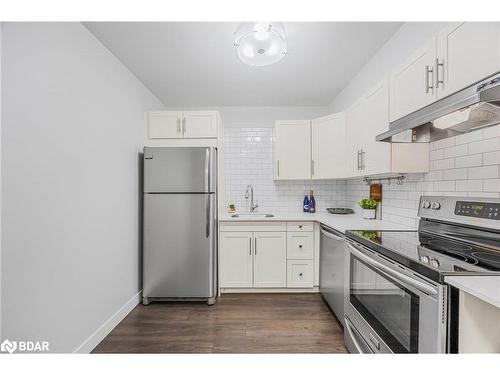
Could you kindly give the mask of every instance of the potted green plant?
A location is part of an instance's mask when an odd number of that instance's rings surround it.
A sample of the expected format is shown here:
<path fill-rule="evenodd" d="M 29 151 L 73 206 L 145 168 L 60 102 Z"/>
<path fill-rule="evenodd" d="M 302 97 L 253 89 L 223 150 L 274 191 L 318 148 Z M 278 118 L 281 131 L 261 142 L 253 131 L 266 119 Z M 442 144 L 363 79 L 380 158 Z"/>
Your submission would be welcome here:
<path fill-rule="evenodd" d="M 378 205 L 378 202 L 372 199 L 368 198 L 364 199 L 363 199 L 358 202 L 359 206 L 363 209 L 363 217 L 366 219 L 375 219 L 376 215 L 376 209 Z"/>

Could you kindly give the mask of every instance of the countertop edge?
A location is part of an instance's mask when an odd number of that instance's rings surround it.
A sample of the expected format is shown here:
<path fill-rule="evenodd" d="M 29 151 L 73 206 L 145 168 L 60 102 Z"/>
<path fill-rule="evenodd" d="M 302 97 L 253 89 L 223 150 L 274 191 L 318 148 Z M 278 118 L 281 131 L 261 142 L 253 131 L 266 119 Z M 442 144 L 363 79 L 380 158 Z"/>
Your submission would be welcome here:
<path fill-rule="evenodd" d="M 500 309 L 500 276 L 493 275 L 489 276 L 485 275 L 486 276 L 446 276 L 444 281 L 448 284 L 453 286 L 486 302 Z M 480 280 L 476 278 L 480 278 L 484 282 L 481 287 L 472 285 L 475 281 Z M 491 293 L 485 292 L 485 288 L 484 283 L 491 283 L 490 292 Z"/>

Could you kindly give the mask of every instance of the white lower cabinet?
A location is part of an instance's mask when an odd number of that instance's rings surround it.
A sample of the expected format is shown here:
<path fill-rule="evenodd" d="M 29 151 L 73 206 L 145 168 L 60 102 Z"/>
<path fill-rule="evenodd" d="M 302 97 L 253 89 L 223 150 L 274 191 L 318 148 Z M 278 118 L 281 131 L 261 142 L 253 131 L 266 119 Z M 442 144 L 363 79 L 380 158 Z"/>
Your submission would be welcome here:
<path fill-rule="evenodd" d="M 238 289 L 313 288 L 314 280 L 314 257 L 317 252 L 314 248 L 314 234 L 312 222 L 223 222 L 220 226 L 219 261 L 219 283 L 221 288 L 228 289 Z"/>
<path fill-rule="evenodd" d="M 313 284 L 313 260 L 287 260 L 287 288 L 312 288 Z"/>
<path fill-rule="evenodd" d="M 219 249 L 220 265 L 220 270 L 219 274 L 221 287 L 230 287 L 245 288 L 253 286 L 253 279 L 252 232 L 221 232 Z"/>
<path fill-rule="evenodd" d="M 273 288 L 286 287 L 286 233 L 282 232 L 254 232 L 254 288 Z"/>
<path fill-rule="evenodd" d="M 286 287 L 286 232 L 242 232 L 232 231 L 230 232 L 221 232 L 219 248 L 219 258 L 220 269 L 219 274 L 221 288 L 279 288 Z"/>

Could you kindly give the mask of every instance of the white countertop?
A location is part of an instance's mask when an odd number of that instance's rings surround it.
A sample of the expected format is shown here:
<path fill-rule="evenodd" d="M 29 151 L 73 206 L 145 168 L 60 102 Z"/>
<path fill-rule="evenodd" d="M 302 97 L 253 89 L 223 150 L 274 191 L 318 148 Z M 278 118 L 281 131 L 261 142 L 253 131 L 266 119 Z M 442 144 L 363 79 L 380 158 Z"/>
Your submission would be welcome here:
<path fill-rule="evenodd" d="M 299 213 L 277 213 L 273 218 L 252 217 L 246 216 L 234 218 L 230 216 L 231 214 L 226 213 L 220 216 L 219 221 L 247 221 L 259 221 L 263 222 L 268 221 L 315 221 L 335 229 L 343 233 L 347 230 L 416 230 L 414 228 L 382 220 L 372 220 L 364 219 L 360 214 L 340 215 L 325 213 Z"/>
<path fill-rule="evenodd" d="M 474 296 L 499 308 L 500 308 L 500 276 L 491 275 L 493 276 L 446 276 L 444 280 L 447 283 Z"/>

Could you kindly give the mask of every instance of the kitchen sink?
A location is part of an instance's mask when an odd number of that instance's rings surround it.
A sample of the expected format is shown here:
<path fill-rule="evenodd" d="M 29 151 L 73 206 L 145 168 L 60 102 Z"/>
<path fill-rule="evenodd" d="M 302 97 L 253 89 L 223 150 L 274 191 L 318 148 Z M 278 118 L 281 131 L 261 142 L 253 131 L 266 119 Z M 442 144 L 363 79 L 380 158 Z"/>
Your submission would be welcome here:
<path fill-rule="evenodd" d="M 232 214 L 231 217 L 236 218 L 246 218 L 244 217 L 251 218 L 271 218 L 275 216 L 274 214 L 266 213 L 246 213 L 244 214 Z"/>

